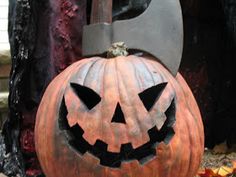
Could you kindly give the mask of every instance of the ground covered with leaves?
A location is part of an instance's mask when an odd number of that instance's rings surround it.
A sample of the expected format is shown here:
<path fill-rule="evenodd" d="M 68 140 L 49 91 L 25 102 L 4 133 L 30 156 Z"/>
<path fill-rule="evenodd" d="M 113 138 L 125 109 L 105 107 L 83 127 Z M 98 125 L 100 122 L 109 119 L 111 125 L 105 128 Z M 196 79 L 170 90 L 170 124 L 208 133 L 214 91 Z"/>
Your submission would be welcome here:
<path fill-rule="evenodd" d="M 234 148 L 228 149 L 225 143 L 222 144 L 217 146 L 213 149 L 212 150 L 208 149 L 205 149 L 205 150 L 201 165 L 199 169 L 198 173 L 199 174 L 194 177 L 236 177 L 236 145 Z M 0 177 L 8 177 L 1 173 L 0 172 Z"/>
<path fill-rule="evenodd" d="M 205 149 L 205 152 L 202 161 L 201 166 L 199 170 L 198 175 L 195 177 L 236 177 L 236 148 L 228 149 L 226 148 L 225 144 L 221 144 L 221 145 L 215 147 L 213 150 Z"/>

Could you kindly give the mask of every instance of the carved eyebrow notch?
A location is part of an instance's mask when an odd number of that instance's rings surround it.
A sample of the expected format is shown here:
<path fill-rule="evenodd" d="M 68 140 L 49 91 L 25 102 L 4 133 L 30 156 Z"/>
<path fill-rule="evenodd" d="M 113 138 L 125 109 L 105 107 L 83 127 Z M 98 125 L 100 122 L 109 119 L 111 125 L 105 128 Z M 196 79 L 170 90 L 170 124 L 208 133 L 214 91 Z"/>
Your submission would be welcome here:
<path fill-rule="evenodd" d="M 86 106 L 89 110 L 93 109 L 101 100 L 101 97 L 93 90 L 92 89 L 85 86 L 79 85 L 81 84 L 72 83 L 70 84 L 73 90 L 80 99 Z"/>

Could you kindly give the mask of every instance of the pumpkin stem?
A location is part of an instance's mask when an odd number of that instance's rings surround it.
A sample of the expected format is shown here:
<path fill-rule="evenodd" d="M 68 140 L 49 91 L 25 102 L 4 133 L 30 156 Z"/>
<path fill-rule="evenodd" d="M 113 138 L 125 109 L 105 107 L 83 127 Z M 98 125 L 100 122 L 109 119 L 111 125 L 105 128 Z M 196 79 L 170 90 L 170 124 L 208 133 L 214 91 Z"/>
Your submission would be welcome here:
<path fill-rule="evenodd" d="M 107 54 L 107 58 L 113 58 L 119 56 L 128 56 L 128 51 L 127 51 L 128 49 L 125 43 L 123 42 L 115 42 L 117 43 L 113 43 L 112 45 L 108 50 Z"/>

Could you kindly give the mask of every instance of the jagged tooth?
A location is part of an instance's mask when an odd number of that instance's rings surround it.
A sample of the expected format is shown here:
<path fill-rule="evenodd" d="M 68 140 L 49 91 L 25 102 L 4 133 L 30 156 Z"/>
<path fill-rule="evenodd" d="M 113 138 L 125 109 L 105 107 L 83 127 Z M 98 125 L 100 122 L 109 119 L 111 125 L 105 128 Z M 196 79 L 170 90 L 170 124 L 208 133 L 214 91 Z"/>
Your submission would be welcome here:
<path fill-rule="evenodd" d="M 128 160 L 129 161 L 135 158 L 133 157 L 132 156 L 134 151 L 133 147 L 131 143 L 126 143 L 128 144 L 122 144 L 120 149 L 120 153 L 121 153 L 124 159 L 124 160 Z"/>
<path fill-rule="evenodd" d="M 95 144 L 97 140 L 96 136 L 91 136 L 90 132 L 84 132 L 83 137 L 90 145 L 94 145 Z"/>
<path fill-rule="evenodd" d="M 68 118 L 67 121 L 68 119 L 68 123 L 70 127 L 72 127 L 76 125 L 77 124 L 77 120 L 73 118 Z"/>
<path fill-rule="evenodd" d="M 119 153 L 120 151 L 121 145 L 118 146 L 117 144 L 117 146 L 113 145 L 114 146 L 110 145 L 108 147 L 108 151 L 116 153 Z"/>
<path fill-rule="evenodd" d="M 131 161 L 122 162 L 121 167 L 121 169 L 125 169 L 123 170 L 127 169 L 128 170 L 129 169 L 130 171 L 130 168 L 140 167 L 139 161 L 137 160 L 132 160 L 134 161 L 129 162 Z"/>
<path fill-rule="evenodd" d="M 118 153 L 109 153 L 105 154 L 102 154 L 100 157 L 100 164 L 106 166 L 112 167 L 115 168 L 119 168 L 121 165 L 121 161 L 120 157 Z M 109 158 L 106 157 L 110 156 L 109 157 Z"/>
<path fill-rule="evenodd" d="M 159 132 L 157 127 L 156 126 L 148 130 L 148 132 L 149 138 L 151 142 L 156 142 L 157 141 Z"/>
<path fill-rule="evenodd" d="M 137 141 L 133 141 L 131 142 L 134 149 L 135 149 L 141 146 L 146 143 L 150 140 L 148 133 L 144 133 L 143 132 L 142 137 L 139 137 L 141 138 Z"/>
<path fill-rule="evenodd" d="M 84 131 L 83 130 L 78 124 L 77 124 L 72 127 L 71 127 L 67 130 L 65 134 L 68 139 L 69 143 L 72 147 L 73 148 L 78 152 L 81 154 L 83 154 L 88 151 L 89 146 L 88 144 L 83 138 Z"/>
<path fill-rule="evenodd" d="M 126 143 L 128 144 L 122 144 L 120 150 L 120 152 L 125 152 L 134 150 L 132 144 L 130 143 Z"/>
<path fill-rule="evenodd" d="M 83 154 L 87 152 L 90 148 L 90 146 L 82 137 L 82 136 L 80 137 L 74 137 L 70 139 L 72 140 L 69 140 L 69 144 L 78 152 L 81 154 Z"/>
<path fill-rule="evenodd" d="M 160 129 L 161 131 L 161 129 L 166 121 L 167 121 L 167 118 L 165 114 L 161 114 L 156 121 L 156 125 L 159 131 Z"/>
<path fill-rule="evenodd" d="M 76 123 L 75 125 L 71 127 L 69 131 L 76 137 L 81 137 L 84 133 L 83 129 L 79 126 L 80 125 Z"/>
<path fill-rule="evenodd" d="M 96 155 L 100 160 L 100 164 L 106 166 L 108 166 L 116 168 L 120 167 L 121 163 L 119 156 L 119 153 L 108 152 L 107 149 L 108 149 L 108 145 L 104 142 L 100 140 L 97 140 L 93 147 L 94 147 L 94 152 Z"/>
<path fill-rule="evenodd" d="M 102 151 L 107 151 L 108 145 L 104 142 L 100 140 L 96 140 L 95 145 L 94 143 L 94 148 L 98 149 Z"/>

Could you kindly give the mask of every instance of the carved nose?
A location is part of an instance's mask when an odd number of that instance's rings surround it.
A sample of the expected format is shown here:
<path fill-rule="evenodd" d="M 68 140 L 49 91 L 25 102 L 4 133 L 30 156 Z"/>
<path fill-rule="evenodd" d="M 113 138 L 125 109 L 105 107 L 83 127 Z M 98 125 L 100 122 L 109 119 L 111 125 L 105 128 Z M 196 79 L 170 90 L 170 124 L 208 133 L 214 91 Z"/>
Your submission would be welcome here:
<path fill-rule="evenodd" d="M 125 118 L 123 112 L 119 103 L 118 102 L 113 116 L 113 117 L 111 122 L 116 123 L 121 123 L 126 124 Z"/>

